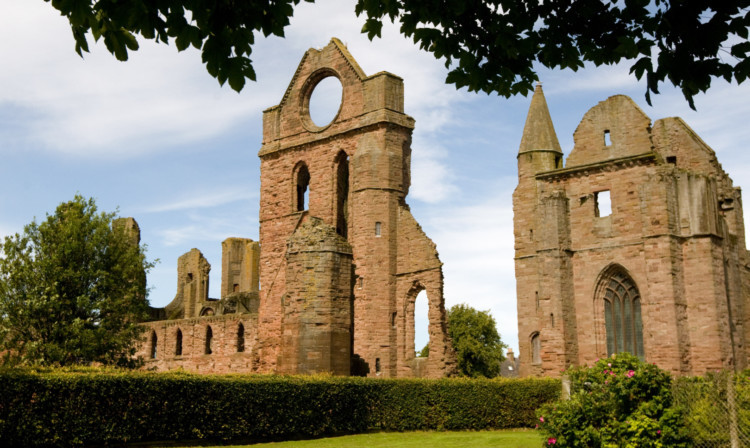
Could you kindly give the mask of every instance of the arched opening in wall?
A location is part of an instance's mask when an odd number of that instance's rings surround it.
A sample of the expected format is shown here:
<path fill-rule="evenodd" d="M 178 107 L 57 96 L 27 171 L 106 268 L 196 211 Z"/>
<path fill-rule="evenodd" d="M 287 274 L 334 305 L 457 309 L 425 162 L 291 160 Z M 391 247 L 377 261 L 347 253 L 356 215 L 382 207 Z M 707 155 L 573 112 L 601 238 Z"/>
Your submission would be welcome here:
<path fill-rule="evenodd" d="M 309 193 L 310 173 L 305 163 L 299 163 L 295 170 L 295 193 L 296 211 L 302 211 L 307 210 L 309 203 Z"/>
<path fill-rule="evenodd" d="M 421 357 L 425 357 L 429 356 L 429 306 L 426 291 L 422 290 L 416 296 L 414 307 L 414 345 L 416 352 L 416 356 Z"/>
<path fill-rule="evenodd" d="M 206 329 L 205 340 L 205 346 L 204 353 L 207 354 L 212 354 L 212 343 L 213 335 L 212 328 L 208 325 Z"/>
<path fill-rule="evenodd" d="M 335 194 L 336 202 L 336 230 L 338 234 L 346 238 L 348 233 L 348 208 L 349 186 L 349 158 L 345 152 L 341 151 L 337 156 L 335 161 L 336 173 L 336 190 Z"/>
<path fill-rule="evenodd" d="M 245 350 L 245 331 L 243 323 L 239 323 L 237 330 L 237 352 L 244 352 Z"/>
<path fill-rule="evenodd" d="M 309 99 L 308 107 L 310 118 L 315 125 L 319 127 L 324 127 L 330 124 L 337 116 L 341 107 L 343 98 L 343 88 L 339 79 L 336 76 L 330 75 L 321 79 L 314 87 Z"/>
<path fill-rule="evenodd" d="M 157 347 L 158 341 L 157 337 L 156 332 L 152 330 L 151 338 L 150 353 L 150 358 L 152 359 L 156 359 L 157 357 Z"/>
<path fill-rule="evenodd" d="M 645 357 L 643 338 L 640 295 L 637 286 L 625 269 L 618 265 L 613 265 L 606 269 L 600 279 L 597 288 L 597 298 L 603 306 L 596 309 L 603 308 L 607 355 L 610 356 L 617 353 L 628 352 L 642 359 Z"/>
<path fill-rule="evenodd" d="M 175 343 L 175 356 L 180 356 L 182 355 L 183 337 L 181 329 L 178 328 L 176 332 Z"/>
<path fill-rule="evenodd" d="M 530 342 L 531 350 L 530 357 L 533 364 L 541 364 L 541 342 L 540 335 L 537 331 L 531 335 Z"/>

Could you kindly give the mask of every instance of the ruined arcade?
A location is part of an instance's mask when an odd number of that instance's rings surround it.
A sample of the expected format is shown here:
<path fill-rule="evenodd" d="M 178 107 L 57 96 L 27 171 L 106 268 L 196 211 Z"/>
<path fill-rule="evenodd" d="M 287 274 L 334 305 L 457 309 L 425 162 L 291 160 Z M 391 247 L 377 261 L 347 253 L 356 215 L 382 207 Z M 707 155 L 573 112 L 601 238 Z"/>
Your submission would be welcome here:
<path fill-rule="evenodd" d="M 444 307 L 442 265 L 433 242 L 423 232 L 405 204 L 410 182 L 411 135 L 415 121 L 404 113 L 402 80 L 386 71 L 367 77 L 341 42 L 334 38 L 324 49 L 306 51 L 280 103 L 264 112 L 261 152 L 260 242 L 234 238 L 223 242 L 221 299 L 208 298 L 209 263 L 196 248 L 179 258 L 177 296 L 165 309 L 156 309 L 140 354 L 156 369 L 182 368 L 203 372 L 256 372 L 357 374 L 388 377 L 445 376 L 455 370 L 455 357 L 447 333 Z M 332 76 L 342 85 L 342 102 L 333 122 L 320 126 L 309 115 L 309 100 L 319 81 Z M 415 358 L 414 335 L 414 303 L 418 293 L 426 290 L 429 306 L 430 358 Z"/>
<path fill-rule="evenodd" d="M 618 95 L 601 102 L 586 113 L 574 134 L 574 148 L 563 165 L 563 157 L 541 87 L 536 86 L 518 154 L 518 185 L 513 196 L 515 251 L 521 375 L 556 375 L 569 366 L 591 364 L 598 358 L 627 351 L 676 374 L 699 374 L 720 368 L 741 369 L 747 367 L 750 308 L 750 258 L 746 249 L 741 194 L 718 162 L 714 151 L 678 117 L 652 121 L 629 97 Z"/>

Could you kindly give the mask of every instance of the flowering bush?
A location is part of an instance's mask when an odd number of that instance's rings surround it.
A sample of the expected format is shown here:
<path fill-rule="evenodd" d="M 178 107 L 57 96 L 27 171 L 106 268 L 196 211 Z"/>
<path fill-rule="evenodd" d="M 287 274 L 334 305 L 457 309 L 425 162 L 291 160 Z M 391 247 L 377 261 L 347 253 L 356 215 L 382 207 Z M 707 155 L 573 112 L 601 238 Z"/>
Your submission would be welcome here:
<path fill-rule="evenodd" d="M 571 380 L 571 398 L 543 406 L 538 412 L 538 426 L 544 435 L 547 446 L 553 446 L 557 448 L 578 447 L 630 448 L 687 447 L 687 438 L 680 412 L 672 405 L 671 376 L 654 365 L 646 364 L 633 355 L 625 353 L 595 362 L 591 368 L 575 368 L 567 372 Z"/>

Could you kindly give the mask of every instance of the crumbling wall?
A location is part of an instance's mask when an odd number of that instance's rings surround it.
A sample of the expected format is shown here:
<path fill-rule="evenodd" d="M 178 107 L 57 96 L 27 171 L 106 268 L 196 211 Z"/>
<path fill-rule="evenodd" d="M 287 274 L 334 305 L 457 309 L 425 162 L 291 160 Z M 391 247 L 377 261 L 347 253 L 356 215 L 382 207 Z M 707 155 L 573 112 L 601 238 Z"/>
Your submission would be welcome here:
<path fill-rule="evenodd" d="M 144 340 L 136 354 L 145 360 L 144 368 L 161 371 L 179 369 L 201 373 L 251 373 L 256 363 L 253 355 L 257 326 L 257 314 L 245 314 L 168 320 L 144 323 L 145 330 L 143 334 Z M 156 349 L 154 353 L 152 342 L 156 334 Z M 211 337 L 207 348 L 207 336 L 210 330 Z"/>
<path fill-rule="evenodd" d="M 359 371 L 370 375 L 411 376 L 414 370 L 408 365 L 414 356 L 405 352 L 405 336 L 411 331 L 413 344 L 413 321 L 404 320 L 406 292 L 401 289 L 413 266 L 402 272 L 399 267 L 399 252 L 412 243 L 408 236 L 411 230 L 398 224 L 409 186 L 410 144 L 414 120 L 403 113 L 403 80 L 386 72 L 367 77 L 340 41 L 334 39 L 324 49 L 308 51 L 303 58 L 280 104 L 265 111 L 263 145 L 259 153 L 261 160 L 260 236 L 261 296 L 258 354 L 260 371 L 273 371 L 281 360 L 283 300 L 290 290 L 286 240 L 310 217 L 318 218 L 334 229 L 351 244 L 355 269 L 354 332 L 353 349 Z M 317 83 L 330 76 L 341 82 L 343 100 L 337 115 L 330 124 L 315 124 L 309 116 L 309 101 Z M 440 264 L 433 246 L 421 254 L 432 271 L 422 279 L 432 292 L 430 312 L 435 321 L 436 341 L 447 341 L 444 317 Z M 431 375 L 443 375 L 452 361 L 449 342 L 445 342 L 445 356 L 438 358 L 440 366 L 433 369 Z M 308 201 L 300 201 L 300 191 L 307 191 Z M 413 243 L 419 245 L 422 233 Z"/>
<path fill-rule="evenodd" d="M 198 249 L 194 248 L 188 252 L 179 257 L 177 269 L 177 292 L 175 298 L 165 308 L 168 319 L 190 318 L 200 316 L 202 305 L 208 301 L 209 275 L 211 267 L 209 263 Z"/>
<path fill-rule="evenodd" d="M 259 263 L 260 247 L 259 243 L 247 238 L 228 238 L 222 242 L 222 258 L 221 297 L 223 298 L 233 293 L 248 292 L 258 292 L 259 288 Z"/>

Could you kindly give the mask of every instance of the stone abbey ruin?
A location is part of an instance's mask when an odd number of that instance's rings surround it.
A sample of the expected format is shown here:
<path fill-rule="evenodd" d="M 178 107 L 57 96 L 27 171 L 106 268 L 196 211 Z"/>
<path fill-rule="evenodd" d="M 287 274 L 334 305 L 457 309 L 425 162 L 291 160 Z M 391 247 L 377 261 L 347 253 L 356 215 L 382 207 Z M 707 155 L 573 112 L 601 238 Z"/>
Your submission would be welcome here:
<path fill-rule="evenodd" d="M 253 372 L 354 374 L 389 377 L 441 377 L 455 372 L 456 359 L 447 332 L 443 294 L 442 265 L 433 242 L 423 232 L 404 201 L 410 185 L 411 136 L 415 120 L 404 113 L 403 80 L 385 71 L 367 77 L 341 42 L 334 38 L 323 50 L 307 50 L 279 105 L 264 110 L 261 158 L 260 242 L 233 237 L 223 242 L 221 300 L 208 299 L 208 276 L 210 265 L 196 248 L 185 254 L 178 261 L 177 297 L 163 309 L 153 311 L 157 320 L 150 323 L 139 354 L 147 360 L 146 366 L 161 369 L 183 368 L 200 372 Z M 341 82 L 343 99 L 337 115 L 327 126 L 317 126 L 310 117 L 308 102 L 319 81 L 332 76 Z M 416 359 L 414 343 L 414 302 L 423 289 L 428 296 L 430 357 Z"/>
<path fill-rule="evenodd" d="M 163 309 L 156 309 L 139 352 L 149 368 L 219 373 L 227 372 L 330 373 L 393 377 L 441 377 L 455 373 L 456 359 L 447 333 L 442 271 L 436 248 L 414 219 L 405 200 L 410 184 L 410 142 L 415 120 L 404 113 L 402 80 L 386 71 L 367 77 L 341 42 L 334 38 L 325 48 L 306 52 L 279 105 L 264 111 L 261 158 L 260 241 L 231 237 L 222 243 L 221 299 L 208 299 L 209 263 L 196 248 L 179 258 L 176 298 Z M 747 367 L 750 336 L 750 258 L 746 249 L 741 195 L 716 159 L 715 153 L 680 118 L 665 118 L 653 123 L 630 98 L 616 95 L 588 110 L 574 134 L 574 148 L 565 162 L 540 85 L 533 95 L 518 155 L 518 185 L 513 195 L 520 375 L 557 375 L 568 366 L 591 364 L 598 358 L 627 351 L 676 374 L 698 374 L 714 369 Z M 311 94 L 320 81 L 328 77 L 335 77 L 342 83 L 342 102 L 336 118 L 326 126 L 315 125 L 308 112 Z M 429 308 L 429 358 L 414 357 L 414 305 L 418 292 L 427 292 Z"/>
<path fill-rule="evenodd" d="M 746 246 L 740 189 L 734 186 L 713 152 L 679 117 L 652 121 L 629 97 L 613 96 L 588 110 L 574 133 L 574 146 L 565 164 L 542 90 L 538 85 L 532 99 L 518 155 L 518 184 L 513 196 L 516 276 L 521 375 L 556 375 L 570 365 L 589 365 L 599 358 L 627 351 L 676 374 L 698 374 L 717 369 L 743 369 L 747 366 L 750 337 L 750 260 Z"/>

